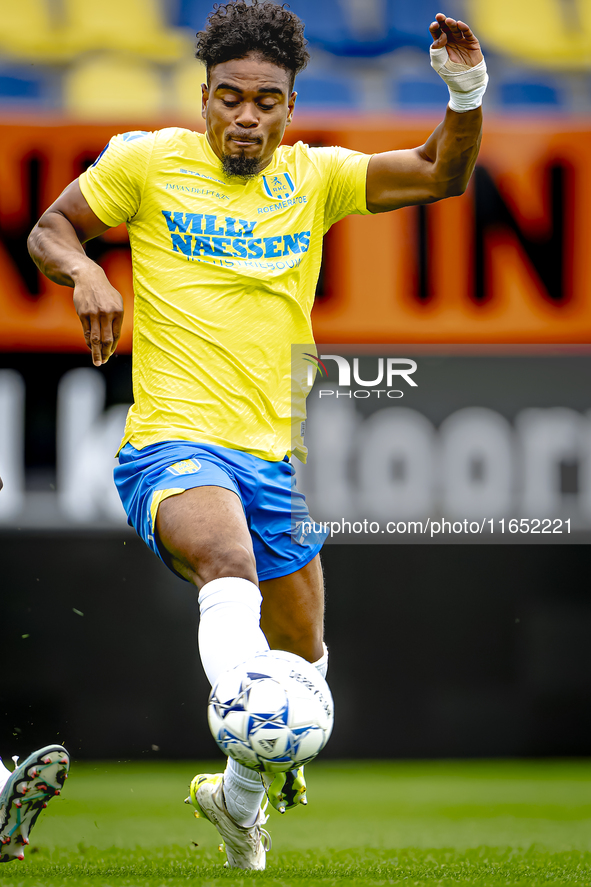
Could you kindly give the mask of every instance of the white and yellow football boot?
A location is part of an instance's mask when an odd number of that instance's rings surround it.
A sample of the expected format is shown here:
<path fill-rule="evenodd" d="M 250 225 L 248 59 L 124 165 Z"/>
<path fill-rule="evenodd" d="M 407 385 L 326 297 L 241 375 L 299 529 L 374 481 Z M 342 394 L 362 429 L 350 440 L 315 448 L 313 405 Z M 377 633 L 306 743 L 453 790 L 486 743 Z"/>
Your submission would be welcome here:
<path fill-rule="evenodd" d="M 70 764 L 68 752 L 60 745 L 50 745 L 33 753 L 9 775 L 0 793 L 0 862 L 9 862 L 16 859 L 20 860 L 24 859 L 24 847 L 29 844 L 29 834 L 39 815 L 53 797 L 59 794 L 67 777 Z"/>
<path fill-rule="evenodd" d="M 264 787 L 270 804 L 281 814 L 300 805 L 307 806 L 306 785 L 303 766 L 289 771 L 274 774 L 268 773 L 261 774 Z"/>
<path fill-rule="evenodd" d="M 195 807 L 195 816 L 205 818 L 215 826 L 223 840 L 220 850 L 226 849 L 227 861 L 224 867 L 263 871 L 266 866 L 266 854 L 271 847 L 271 839 L 269 833 L 262 827 L 269 817 L 265 815 L 264 809 L 260 809 L 254 824 L 249 827 L 240 826 L 230 816 L 226 807 L 223 789 L 223 773 L 203 774 L 195 776 L 190 785 L 190 793 L 184 802 Z"/>

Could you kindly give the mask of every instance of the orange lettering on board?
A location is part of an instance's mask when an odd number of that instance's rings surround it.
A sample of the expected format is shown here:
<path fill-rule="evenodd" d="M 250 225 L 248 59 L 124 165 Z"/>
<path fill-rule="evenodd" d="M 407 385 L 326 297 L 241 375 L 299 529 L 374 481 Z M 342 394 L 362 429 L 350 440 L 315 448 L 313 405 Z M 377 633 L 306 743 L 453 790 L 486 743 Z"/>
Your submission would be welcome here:
<path fill-rule="evenodd" d="M 323 296 L 312 312 L 315 334 L 319 341 L 427 343 L 591 342 L 591 280 L 586 267 L 591 224 L 587 208 L 591 201 L 591 131 L 576 121 L 511 121 L 499 118 L 487 120 L 477 171 L 465 195 L 422 208 L 413 207 L 372 217 L 352 216 L 335 225 L 327 242 Z M 0 126 L 0 349 L 7 351 L 82 351 L 86 348 L 69 289 L 53 284 L 37 274 L 25 252 L 26 235 L 44 208 L 93 160 L 120 126 L 28 125 L 6 123 Z M 335 119 L 320 126 L 317 121 L 301 119 L 288 138 L 326 145 L 338 144 L 370 153 L 422 145 L 439 119 L 363 119 Z M 87 246 L 125 297 L 126 314 L 120 350 L 131 350 L 132 310 L 131 266 L 124 228 L 117 228 Z M 162 120 L 142 128 L 170 125 Z"/>

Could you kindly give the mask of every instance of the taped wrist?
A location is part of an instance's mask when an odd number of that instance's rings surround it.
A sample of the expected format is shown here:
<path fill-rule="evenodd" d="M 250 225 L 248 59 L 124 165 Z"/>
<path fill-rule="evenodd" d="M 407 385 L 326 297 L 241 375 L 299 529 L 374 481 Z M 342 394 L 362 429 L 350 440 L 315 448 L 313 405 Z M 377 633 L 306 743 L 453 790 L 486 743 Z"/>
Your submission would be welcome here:
<path fill-rule="evenodd" d="M 450 97 L 449 105 L 452 110 L 462 113 L 480 106 L 488 83 L 487 67 L 484 59 L 475 67 L 450 61 L 446 48 L 430 49 L 430 62 L 432 67 L 441 77 L 448 86 Z"/>

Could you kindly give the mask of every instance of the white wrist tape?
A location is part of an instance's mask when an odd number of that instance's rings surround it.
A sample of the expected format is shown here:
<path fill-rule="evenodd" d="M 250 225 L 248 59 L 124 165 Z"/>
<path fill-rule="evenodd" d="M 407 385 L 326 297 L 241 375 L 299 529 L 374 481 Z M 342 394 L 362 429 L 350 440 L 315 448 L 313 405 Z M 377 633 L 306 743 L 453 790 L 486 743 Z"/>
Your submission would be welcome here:
<path fill-rule="evenodd" d="M 450 98 L 449 106 L 453 110 L 461 113 L 479 107 L 482 103 L 482 99 L 488 83 L 488 77 L 486 65 L 484 59 L 476 66 L 471 66 L 450 61 L 446 47 L 438 49 L 430 48 L 430 61 L 433 68 L 442 78 L 449 88 Z"/>

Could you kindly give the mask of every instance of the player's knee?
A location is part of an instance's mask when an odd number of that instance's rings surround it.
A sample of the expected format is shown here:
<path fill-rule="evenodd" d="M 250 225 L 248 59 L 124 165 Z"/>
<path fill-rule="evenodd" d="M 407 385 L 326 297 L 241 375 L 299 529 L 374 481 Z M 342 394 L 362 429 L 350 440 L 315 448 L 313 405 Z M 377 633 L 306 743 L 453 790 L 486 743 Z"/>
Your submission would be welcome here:
<path fill-rule="evenodd" d="M 308 622 L 286 625 L 282 625 L 280 629 L 267 633 L 272 635 L 272 648 L 285 650 L 294 653 L 311 662 L 317 661 L 323 655 L 323 631 L 322 624 L 317 625 Z"/>
<path fill-rule="evenodd" d="M 256 565 L 253 552 L 241 545 L 217 545 L 209 548 L 199 560 L 198 572 L 203 583 L 226 577 L 233 577 L 242 578 L 257 583 Z"/>

